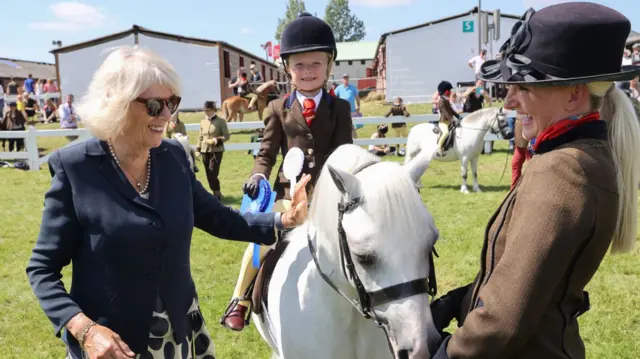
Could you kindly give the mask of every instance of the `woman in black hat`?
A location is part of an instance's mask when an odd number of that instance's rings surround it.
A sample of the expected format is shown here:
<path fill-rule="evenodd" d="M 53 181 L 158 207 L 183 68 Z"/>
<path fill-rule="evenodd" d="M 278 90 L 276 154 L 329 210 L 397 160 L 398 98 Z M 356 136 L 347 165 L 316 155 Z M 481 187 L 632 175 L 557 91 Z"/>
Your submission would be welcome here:
<path fill-rule="evenodd" d="M 312 177 L 307 189 L 310 193 L 326 159 L 340 145 L 353 143 L 350 104 L 346 101 L 332 96 L 325 90 L 337 52 L 335 39 L 331 28 L 322 20 L 307 13 L 302 13 L 298 18 L 287 25 L 282 35 L 280 54 L 282 58 L 285 72 L 290 79 L 293 92 L 284 98 L 270 102 L 265 115 L 265 129 L 260 150 L 256 157 L 252 175 L 244 185 L 243 192 L 253 199 L 258 195 L 258 186 L 260 179 L 268 180 L 281 148 L 285 157 L 287 148 L 299 147 L 305 155 L 301 175 L 308 174 Z M 246 313 L 250 303 L 246 298 L 247 289 L 258 271 L 250 262 L 253 255 L 253 245 L 247 247 L 244 257 L 240 273 L 229 307 L 222 319 L 222 325 L 237 331 L 244 329 Z M 274 188 L 277 194 L 274 211 L 289 207 L 289 182 L 285 177 L 280 166 Z M 269 247 L 262 247 L 260 253 L 262 259 L 267 252 Z"/>
<path fill-rule="evenodd" d="M 639 178 L 640 126 L 627 96 L 613 85 L 614 81 L 628 80 L 640 73 L 640 66 L 621 67 L 620 62 L 630 27 L 629 20 L 617 11 L 594 3 L 572 2 L 547 7 L 536 12 L 531 8 L 514 27 L 511 38 L 502 46 L 502 60 L 487 61 L 481 68 L 480 79 L 509 85 L 507 103 L 522 117 L 523 138 L 536 141 L 531 148 L 534 154 L 526 171 L 488 223 L 481 259 L 481 268 L 473 283 L 449 292 L 431 305 L 437 328 L 446 328 L 452 318 L 457 318 L 459 329 L 444 340 L 434 358 L 585 358 L 585 347 L 579 333 L 577 317 L 589 309 L 589 298 L 584 289 L 593 277 L 609 248 L 613 254 L 629 251 L 635 245 L 637 230 L 637 187 Z M 583 48 L 599 48 L 585 61 Z"/>

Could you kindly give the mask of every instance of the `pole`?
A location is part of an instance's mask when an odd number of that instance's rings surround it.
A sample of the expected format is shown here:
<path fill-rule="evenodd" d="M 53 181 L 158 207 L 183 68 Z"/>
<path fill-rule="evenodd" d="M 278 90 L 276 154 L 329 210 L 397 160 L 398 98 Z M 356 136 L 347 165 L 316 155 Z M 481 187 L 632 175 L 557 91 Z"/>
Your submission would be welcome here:
<path fill-rule="evenodd" d="M 481 26 L 481 0 L 478 0 L 478 9 L 477 20 L 478 40 L 478 55 L 480 54 L 481 48 L 481 35 L 482 31 Z"/>

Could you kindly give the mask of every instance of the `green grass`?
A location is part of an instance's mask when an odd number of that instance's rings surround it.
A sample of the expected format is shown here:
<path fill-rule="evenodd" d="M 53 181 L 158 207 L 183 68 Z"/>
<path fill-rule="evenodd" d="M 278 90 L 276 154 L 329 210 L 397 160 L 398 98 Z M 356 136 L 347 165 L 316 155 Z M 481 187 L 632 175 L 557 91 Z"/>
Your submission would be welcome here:
<path fill-rule="evenodd" d="M 2 313 L 0 317 L 0 359 L 61 358 L 64 354 L 63 342 L 54 336 L 51 324 L 41 310 L 27 282 L 25 267 L 38 234 L 44 193 L 49 187 L 50 179 L 48 171 L 44 168 L 38 172 L 27 172 L 0 168 L 0 197 L 2 201 L 0 207 L 0 302 Z M 509 165 L 501 181 L 507 155 L 503 144 L 496 143 L 496 153 L 480 157 L 479 179 L 485 193 L 464 195 L 459 192 L 459 163 L 433 163 L 423 178 L 422 197 L 435 219 L 441 234 L 437 247 L 440 257 L 436 262 L 440 294 L 471 281 L 479 268 L 479 259 L 485 224 L 506 194 L 510 178 Z M 638 247 L 633 253 L 613 257 L 607 256 L 588 288 L 591 294 L 592 310 L 579 319 L 588 358 L 637 358 L 640 348 L 640 267 Z M 198 290 L 205 318 L 215 340 L 218 358 L 269 358 L 269 351 L 253 327 L 239 334 L 224 329 L 217 324 L 232 292 L 241 258 L 246 245 L 212 238 L 200 230 L 195 230 L 193 238 L 192 271 Z M 222 190 L 227 204 L 238 208 L 241 196 L 241 186 L 252 166 L 252 157 L 245 152 L 226 152 L 221 171 Z M 64 138 L 41 138 L 37 144 L 46 153 L 67 143 Z M 364 116 L 381 115 L 387 107 L 379 103 L 366 103 L 363 107 Z M 232 134 L 233 142 L 249 142 L 250 132 Z M 430 107 L 410 105 L 408 110 L 412 113 L 430 113 Z M 198 122 L 202 117 L 201 113 L 181 115 L 185 122 Z M 368 137 L 376 126 L 368 125 L 359 131 L 359 137 Z M 198 179 L 206 184 L 204 172 L 199 162 Z M 70 269 L 66 267 L 63 280 L 69 288 Z M 39 126 L 45 128 L 57 128 L 58 124 Z M 255 120 L 255 115 L 249 115 L 247 121 Z M 384 160 L 400 161 L 395 156 Z M 195 132 L 190 137 L 195 141 Z"/>

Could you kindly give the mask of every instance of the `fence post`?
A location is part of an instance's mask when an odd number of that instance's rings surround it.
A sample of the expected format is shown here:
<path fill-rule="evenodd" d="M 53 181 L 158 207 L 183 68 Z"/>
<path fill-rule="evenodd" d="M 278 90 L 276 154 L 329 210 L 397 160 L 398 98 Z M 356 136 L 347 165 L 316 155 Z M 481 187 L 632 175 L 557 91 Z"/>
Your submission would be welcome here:
<path fill-rule="evenodd" d="M 484 141 L 484 154 L 491 154 L 492 152 L 492 141 Z"/>
<path fill-rule="evenodd" d="M 38 171 L 39 167 L 38 163 L 39 155 L 37 144 L 37 130 L 35 126 L 29 126 L 27 131 L 26 144 L 26 148 L 28 156 L 28 163 L 30 171 Z"/>

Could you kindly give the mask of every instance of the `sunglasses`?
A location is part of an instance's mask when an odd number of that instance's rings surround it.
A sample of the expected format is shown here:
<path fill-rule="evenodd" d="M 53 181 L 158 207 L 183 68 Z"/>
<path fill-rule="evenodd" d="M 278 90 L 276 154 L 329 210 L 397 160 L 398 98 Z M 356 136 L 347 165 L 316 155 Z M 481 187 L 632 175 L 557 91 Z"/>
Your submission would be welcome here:
<path fill-rule="evenodd" d="M 147 110 L 148 115 L 154 117 L 159 116 L 162 112 L 165 106 L 166 106 L 172 115 L 176 113 L 178 109 L 179 105 L 181 101 L 181 97 L 173 95 L 167 99 L 159 98 L 154 98 L 144 99 L 138 98 L 134 101 L 145 105 Z"/>

